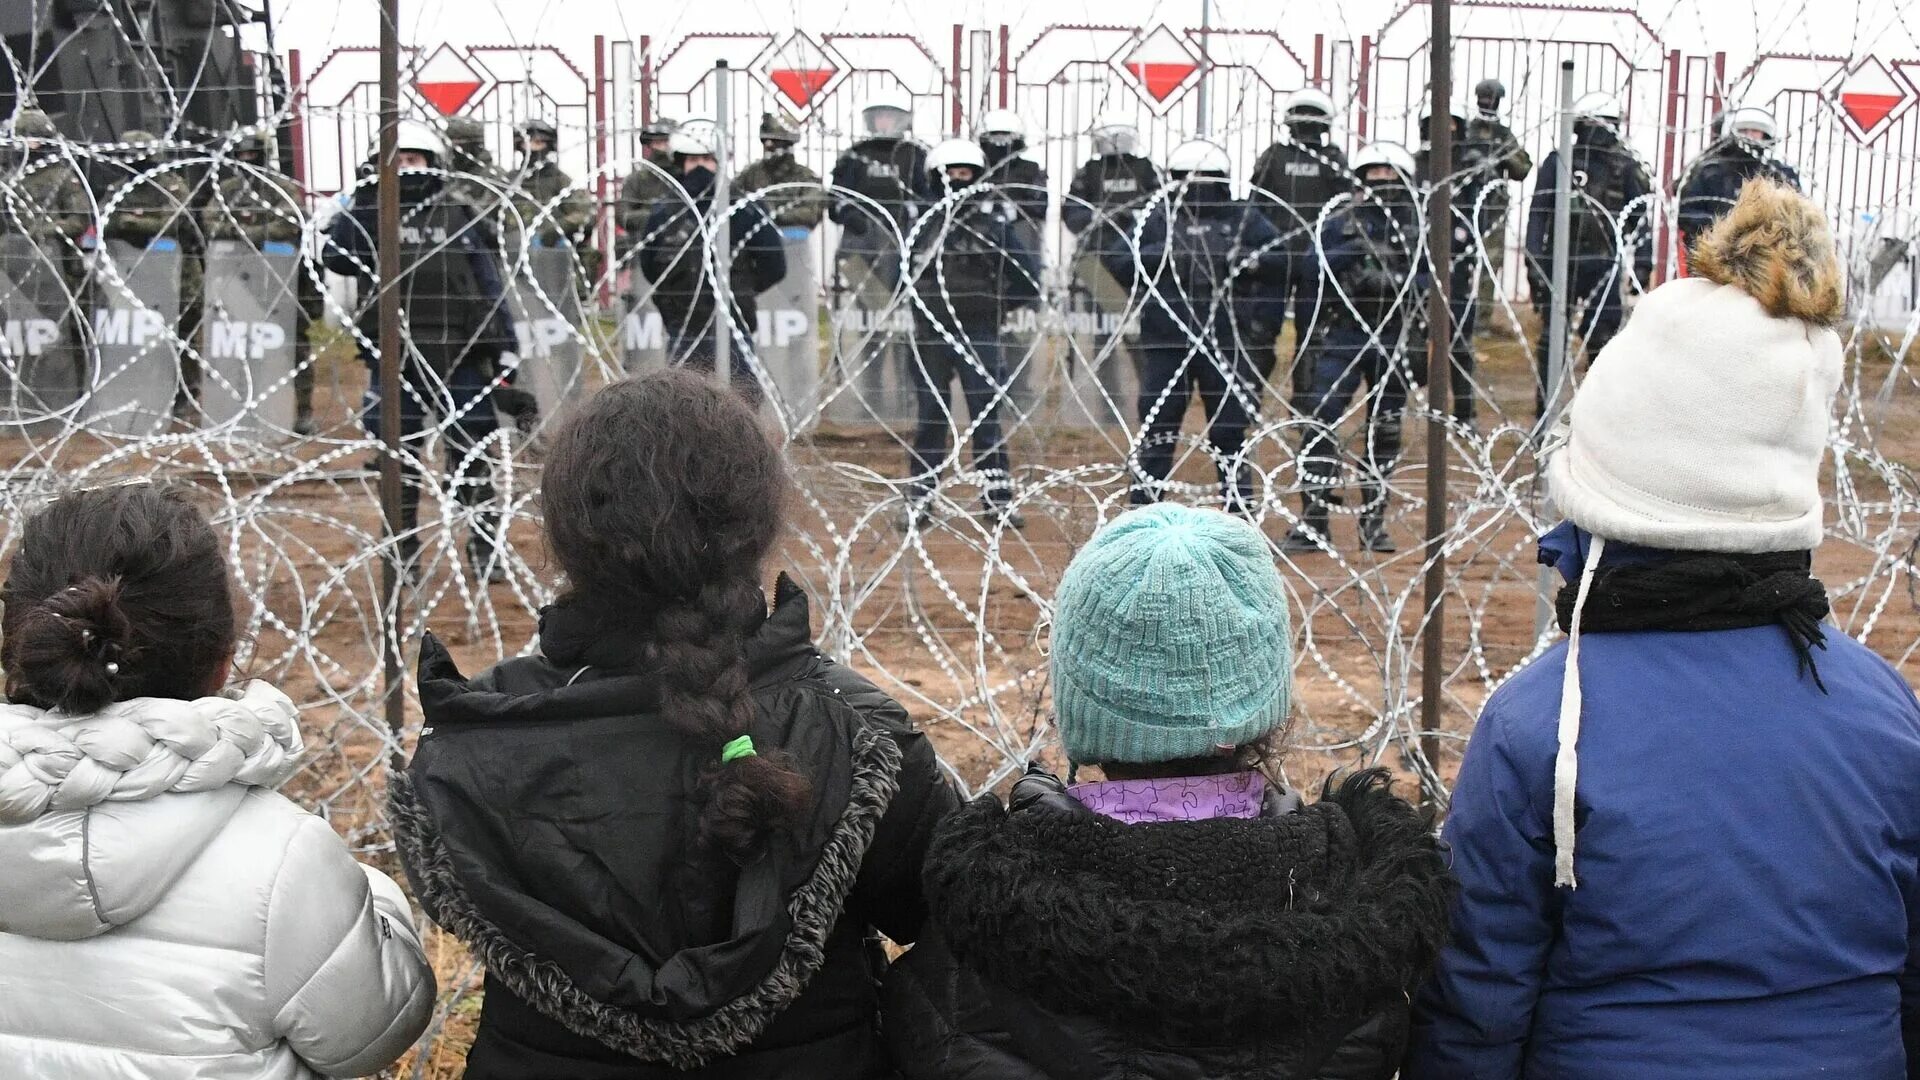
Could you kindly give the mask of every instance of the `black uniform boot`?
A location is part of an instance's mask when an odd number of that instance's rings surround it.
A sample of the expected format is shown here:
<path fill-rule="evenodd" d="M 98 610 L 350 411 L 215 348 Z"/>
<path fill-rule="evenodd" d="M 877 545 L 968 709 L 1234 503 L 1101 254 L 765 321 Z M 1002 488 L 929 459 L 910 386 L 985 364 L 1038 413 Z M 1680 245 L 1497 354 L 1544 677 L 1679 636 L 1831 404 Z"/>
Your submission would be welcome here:
<path fill-rule="evenodd" d="M 475 518 L 468 537 L 466 548 L 467 559 L 477 581 L 483 585 L 501 584 L 507 580 L 504 551 L 500 542 L 502 524 L 498 514 L 478 514 Z"/>
<path fill-rule="evenodd" d="M 1386 528 L 1385 519 L 1388 498 L 1380 488 L 1364 488 L 1365 504 L 1359 518 L 1358 539 L 1362 550 L 1385 554 L 1397 552 L 1397 545 Z"/>
<path fill-rule="evenodd" d="M 1282 542 L 1281 551 L 1290 554 L 1308 554 L 1323 551 L 1323 545 L 1330 543 L 1330 518 L 1328 504 L 1323 490 L 1305 492 L 1303 499 L 1303 511 L 1301 521 Z"/>

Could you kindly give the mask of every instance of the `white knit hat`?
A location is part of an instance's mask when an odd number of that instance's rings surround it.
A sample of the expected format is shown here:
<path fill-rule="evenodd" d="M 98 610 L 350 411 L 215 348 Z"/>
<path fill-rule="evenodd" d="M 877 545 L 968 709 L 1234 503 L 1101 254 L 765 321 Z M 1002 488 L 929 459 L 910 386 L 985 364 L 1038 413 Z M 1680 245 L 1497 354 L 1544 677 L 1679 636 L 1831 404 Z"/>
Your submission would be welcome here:
<path fill-rule="evenodd" d="M 1831 403 L 1842 379 L 1842 345 L 1834 328 L 1845 316 L 1841 277 L 1828 222 L 1815 205 L 1785 186 L 1758 180 L 1748 183 L 1732 210 L 1699 242 L 1690 261 L 1696 277 L 1667 283 L 1641 300 L 1628 323 L 1594 360 L 1569 409 L 1567 423 L 1550 450 L 1546 470 L 1553 499 L 1564 517 L 1593 535 L 1570 623 L 1555 773 L 1556 884 L 1573 886 L 1574 802 L 1581 703 L 1578 667 L 1581 611 L 1608 539 L 1666 549 L 1740 554 L 1811 550 L 1824 535 L 1819 471 L 1829 438 Z"/>

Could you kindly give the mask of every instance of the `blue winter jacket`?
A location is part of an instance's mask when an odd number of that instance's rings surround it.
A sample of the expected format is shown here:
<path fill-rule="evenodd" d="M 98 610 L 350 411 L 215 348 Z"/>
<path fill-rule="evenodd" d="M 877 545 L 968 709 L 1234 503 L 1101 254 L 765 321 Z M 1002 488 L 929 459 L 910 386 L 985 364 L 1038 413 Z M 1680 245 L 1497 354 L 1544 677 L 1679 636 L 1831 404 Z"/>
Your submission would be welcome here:
<path fill-rule="evenodd" d="M 1902 1041 L 1920 1013 L 1920 867 L 1920 705 L 1901 677 L 1878 656 L 1830 626 L 1816 662 L 1829 694 L 1800 672 L 1785 631 L 1766 626 L 1718 632 L 1589 632 L 1583 636 L 1580 672 L 1585 700 L 1578 750 L 1576 890 L 1554 888 L 1551 813 L 1557 720 L 1566 650 L 1563 642 L 1504 684 L 1488 701 L 1465 755 L 1445 832 L 1460 881 L 1452 944 L 1418 1000 L 1405 1080 L 1803 1080 L 1810 1077 L 1885 1080 L 1913 1076 Z"/>

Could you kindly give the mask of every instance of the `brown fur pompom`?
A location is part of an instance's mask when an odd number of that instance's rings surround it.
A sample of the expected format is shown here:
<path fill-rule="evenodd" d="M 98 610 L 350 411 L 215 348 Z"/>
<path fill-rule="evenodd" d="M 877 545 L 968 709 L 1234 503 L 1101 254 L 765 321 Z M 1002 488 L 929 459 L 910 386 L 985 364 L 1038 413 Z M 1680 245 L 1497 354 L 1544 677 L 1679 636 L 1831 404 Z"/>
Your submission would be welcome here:
<path fill-rule="evenodd" d="M 1735 205 L 1694 247 L 1689 268 L 1695 276 L 1745 291 L 1775 318 L 1793 317 L 1821 327 L 1834 327 L 1846 317 L 1841 274 L 1830 224 L 1816 205 L 1789 187 L 1758 177 L 1745 184 Z"/>

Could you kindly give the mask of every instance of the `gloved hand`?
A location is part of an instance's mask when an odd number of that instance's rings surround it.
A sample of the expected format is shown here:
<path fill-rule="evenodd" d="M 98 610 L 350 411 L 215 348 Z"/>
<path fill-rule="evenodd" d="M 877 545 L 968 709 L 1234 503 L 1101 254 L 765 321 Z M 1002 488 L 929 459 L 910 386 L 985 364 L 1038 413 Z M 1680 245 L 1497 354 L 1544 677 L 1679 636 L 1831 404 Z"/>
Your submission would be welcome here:
<path fill-rule="evenodd" d="M 523 434 L 531 434 L 540 419 L 541 412 L 538 400 L 533 393 L 513 386 L 499 386 L 493 392 L 494 403 L 497 411 L 512 419 L 517 429 Z"/>

